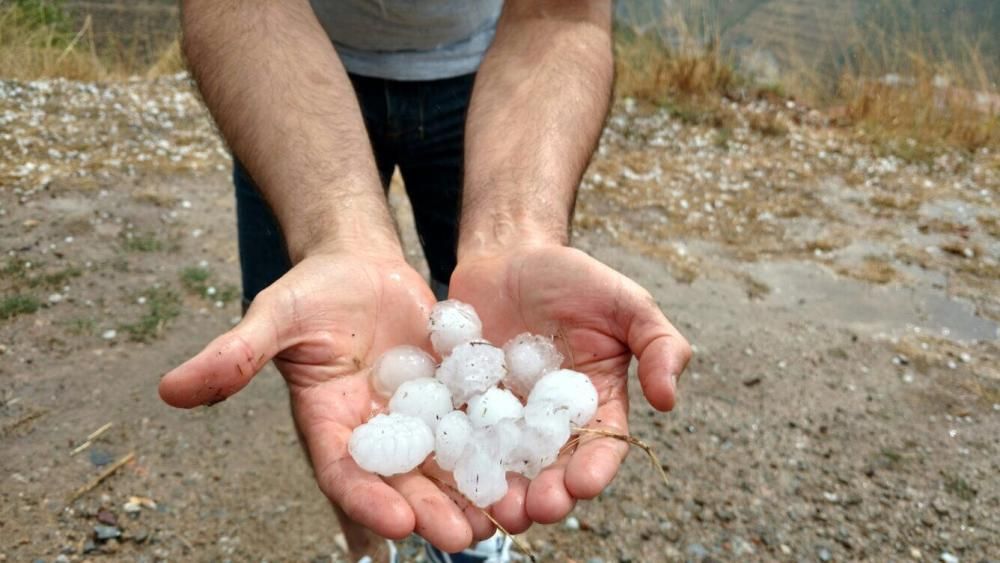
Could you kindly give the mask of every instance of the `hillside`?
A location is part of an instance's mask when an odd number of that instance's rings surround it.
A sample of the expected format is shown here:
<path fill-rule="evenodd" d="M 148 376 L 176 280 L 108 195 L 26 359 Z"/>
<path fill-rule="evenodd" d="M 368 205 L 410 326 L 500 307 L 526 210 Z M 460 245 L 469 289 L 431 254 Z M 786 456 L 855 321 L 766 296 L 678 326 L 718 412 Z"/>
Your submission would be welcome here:
<path fill-rule="evenodd" d="M 1000 4 L 991 0 L 847 0 L 839 2 L 820 0 L 626 0 L 618 3 L 618 21 L 622 25 L 648 29 L 658 26 L 668 37 L 675 35 L 680 15 L 685 30 L 700 38 L 720 37 L 724 48 L 747 68 L 772 81 L 788 70 L 811 69 L 831 80 L 845 64 L 860 64 L 864 58 L 882 66 L 903 65 L 909 53 L 919 53 L 938 60 L 956 61 L 967 58 L 970 50 L 979 54 L 988 78 L 995 86 L 1000 69 Z"/>

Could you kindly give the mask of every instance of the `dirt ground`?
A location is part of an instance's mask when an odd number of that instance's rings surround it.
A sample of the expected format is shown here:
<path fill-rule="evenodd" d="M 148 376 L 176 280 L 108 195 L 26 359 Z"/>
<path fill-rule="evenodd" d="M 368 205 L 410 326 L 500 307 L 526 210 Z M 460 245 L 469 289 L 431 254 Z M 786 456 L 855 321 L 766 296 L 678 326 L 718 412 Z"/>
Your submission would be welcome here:
<path fill-rule="evenodd" d="M 574 244 L 644 284 L 696 347 L 696 356 L 681 383 L 681 401 L 671 414 L 654 413 L 633 385 L 633 433 L 655 447 L 670 479 L 664 485 L 641 452 L 633 452 L 612 486 L 561 524 L 531 529 L 523 536 L 543 561 L 860 560 L 980 561 L 1000 558 L 1000 384 L 997 334 L 1000 244 L 1000 170 L 996 154 L 944 155 L 927 161 L 863 147 L 793 107 L 764 108 L 772 126 L 759 126 L 761 107 L 734 108 L 742 121 L 729 130 L 712 129 L 627 104 L 618 108 L 581 191 Z M 0 84 L 0 239 L 2 247 L 0 334 L 0 561 L 196 560 L 344 561 L 332 513 L 311 479 L 296 442 L 282 380 L 271 367 L 238 396 L 210 408 L 179 412 L 159 402 L 157 379 L 238 319 L 238 262 L 228 161 L 183 77 L 165 81 L 108 86 L 67 83 Z M 390 194 L 413 259 L 420 263 L 405 200 L 397 188 Z M 74 492 L 131 452 L 135 457 L 98 485 L 69 501 Z M 108 423 L 112 425 L 81 450 L 89 435 Z"/>

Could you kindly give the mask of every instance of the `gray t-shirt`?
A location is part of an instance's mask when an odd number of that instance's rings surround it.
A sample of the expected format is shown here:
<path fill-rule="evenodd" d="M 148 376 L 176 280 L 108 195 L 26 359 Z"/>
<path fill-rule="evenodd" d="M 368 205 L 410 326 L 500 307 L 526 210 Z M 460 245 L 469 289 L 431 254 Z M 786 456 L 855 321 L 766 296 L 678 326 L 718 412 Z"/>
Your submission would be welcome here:
<path fill-rule="evenodd" d="M 474 72 L 478 67 L 485 52 L 491 43 L 503 0 L 311 0 L 311 4 L 320 22 L 329 36 L 348 71 L 360 75 L 398 80 L 430 80 L 448 78 Z"/>

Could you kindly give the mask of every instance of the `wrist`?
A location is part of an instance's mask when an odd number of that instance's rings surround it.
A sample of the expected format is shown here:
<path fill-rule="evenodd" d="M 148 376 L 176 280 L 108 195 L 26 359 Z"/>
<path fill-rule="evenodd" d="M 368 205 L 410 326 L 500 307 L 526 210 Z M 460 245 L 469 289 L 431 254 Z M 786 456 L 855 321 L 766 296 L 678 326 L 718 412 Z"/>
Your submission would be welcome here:
<path fill-rule="evenodd" d="M 521 250 L 555 246 L 566 246 L 568 242 L 568 221 L 542 221 L 527 219 L 518 220 L 494 216 L 490 221 L 467 221 L 463 218 L 459 239 L 457 255 L 459 262 L 486 256 L 515 253 Z"/>
<path fill-rule="evenodd" d="M 301 230 L 285 237 L 291 263 L 296 264 L 311 256 L 333 254 L 363 256 L 386 260 L 404 259 L 402 248 L 395 230 L 386 212 L 384 218 L 379 219 L 378 214 L 370 215 L 364 219 L 356 221 L 341 217 L 339 221 L 326 223 L 323 227 L 305 231 Z"/>

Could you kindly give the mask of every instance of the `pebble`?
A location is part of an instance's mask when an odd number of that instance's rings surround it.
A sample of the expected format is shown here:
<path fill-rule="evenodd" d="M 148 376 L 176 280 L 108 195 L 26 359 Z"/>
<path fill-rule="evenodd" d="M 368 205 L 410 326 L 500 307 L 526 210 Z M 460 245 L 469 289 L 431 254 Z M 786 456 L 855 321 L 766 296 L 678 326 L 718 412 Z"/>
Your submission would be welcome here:
<path fill-rule="evenodd" d="M 96 518 L 97 518 L 98 522 L 110 526 L 117 526 L 117 519 L 115 515 L 110 510 L 102 509 L 98 511 Z"/>
<path fill-rule="evenodd" d="M 102 467 L 112 462 L 114 458 L 113 455 L 105 450 L 98 448 L 90 448 L 88 455 L 89 460 L 95 467 Z"/>
<path fill-rule="evenodd" d="M 824 562 L 832 560 L 832 555 L 829 549 L 825 547 L 819 547 L 817 550 L 817 555 L 820 560 Z"/>
<path fill-rule="evenodd" d="M 587 563 L 604 563 L 604 559 L 597 557 L 592 557 L 587 560 Z"/>
<path fill-rule="evenodd" d="M 133 514 L 139 513 L 141 510 L 141 504 L 134 502 L 130 501 L 123 504 L 123 509 L 126 513 Z"/>
<path fill-rule="evenodd" d="M 62 301 L 64 297 L 63 296 L 62 294 L 58 293 L 53 293 L 48 296 L 48 302 L 52 304 L 56 304 Z"/>
<path fill-rule="evenodd" d="M 947 551 L 943 551 L 940 556 L 940 561 L 943 563 L 959 563 L 960 559 L 956 556 Z"/>
<path fill-rule="evenodd" d="M 709 556 L 709 552 L 705 547 L 697 543 L 689 544 L 686 549 L 687 554 L 697 559 L 701 559 Z"/>
<path fill-rule="evenodd" d="M 564 523 L 564 527 L 571 530 L 580 530 L 580 521 L 575 517 L 571 516 L 567 517 Z"/>
<path fill-rule="evenodd" d="M 94 536 L 99 541 L 104 541 L 120 537 L 122 533 L 120 529 L 116 526 L 100 525 L 94 525 Z"/>
<path fill-rule="evenodd" d="M 116 338 L 117 336 L 117 331 L 113 329 L 108 329 L 101 334 L 101 337 L 106 340 L 112 340 Z"/>

